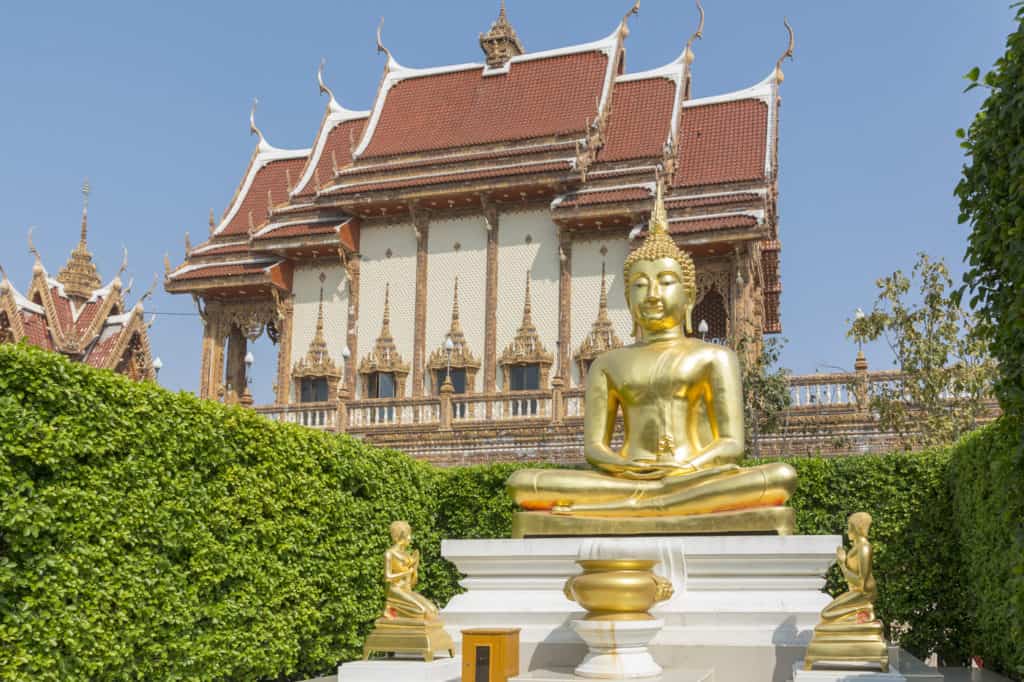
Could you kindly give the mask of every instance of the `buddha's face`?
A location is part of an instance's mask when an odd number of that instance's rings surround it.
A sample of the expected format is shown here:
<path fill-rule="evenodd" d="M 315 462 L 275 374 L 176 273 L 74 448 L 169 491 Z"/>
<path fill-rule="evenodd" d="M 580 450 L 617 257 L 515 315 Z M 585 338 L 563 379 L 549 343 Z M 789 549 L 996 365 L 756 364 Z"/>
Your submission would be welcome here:
<path fill-rule="evenodd" d="M 688 319 L 694 303 L 683 286 L 683 270 L 676 260 L 668 257 L 655 260 L 640 260 L 631 266 L 626 284 L 626 295 L 629 308 L 634 322 L 646 331 L 657 332 L 679 327 Z"/>

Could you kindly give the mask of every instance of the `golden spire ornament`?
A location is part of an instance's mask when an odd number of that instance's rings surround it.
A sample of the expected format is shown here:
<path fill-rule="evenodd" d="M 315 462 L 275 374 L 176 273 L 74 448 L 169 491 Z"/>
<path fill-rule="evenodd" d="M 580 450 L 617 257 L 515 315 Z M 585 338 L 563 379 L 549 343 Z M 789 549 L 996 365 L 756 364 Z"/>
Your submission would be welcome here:
<path fill-rule="evenodd" d="M 65 292 L 70 298 L 88 299 L 94 291 L 100 288 L 102 284 L 87 244 L 88 216 L 88 203 L 91 190 L 87 177 L 82 186 L 83 203 L 80 238 L 79 244 L 72 252 L 68 261 L 58 274 L 57 279 L 64 287 Z"/>

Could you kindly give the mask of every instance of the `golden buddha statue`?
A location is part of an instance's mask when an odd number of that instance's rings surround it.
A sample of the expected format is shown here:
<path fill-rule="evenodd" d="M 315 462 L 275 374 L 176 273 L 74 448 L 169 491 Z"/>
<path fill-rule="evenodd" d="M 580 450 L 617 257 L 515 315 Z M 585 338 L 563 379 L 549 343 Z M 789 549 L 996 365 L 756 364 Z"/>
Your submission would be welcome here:
<path fill-rule="evenodd" d="M 642 246 L 629 255 L 624 264 L 625 295 L 634 323 L 635 344 L 605 352 L 594 360 L 587 375 L 584 424 L 584 455 L 594 471 L 543 469 L 517 470 L 506 485 L 522 512 L 515 514 L 513 536 L 635 534 L 640 533 L 793 532 L 794 512 L 784 505 L 796 486 L 796 471 L 784 462 L 745 468 L 738 466 L 744 455 L 744 429 L 741 379 L 738 360 L 733 350 L 690 337 L 697 285 L 692 257 L 678 248 L 668 233 L 660 179 L 647 237 Z M 624 443 L 618 451 L 611 444 L 616 419 L 621 409 L 624 428 Z"/>
<path fill-rule="evenodd" d="M 453 656 L 454 646 L 449 634 L 444 630 L 437 606 L 427 598 L 414 591 L 418 582 L 420 558 L 418 550 L 409 550 L 412 534 L 410 525 L 405 521 L 395 521 L 389 526 L 393 544 L 385 553 L 384 573 L 387 586 L 385 608 L 382 616 L 376 620 L 374 629 L 364 644 L 364 660 L 374 652 L 389 653 L 412 653 L 421 654 L 427 662 L 431 662 L 435 651 L 447 651 Z"/>
<path fill-rule="evenodd" d="M 809 671 L 819 662 L 842 664 L 845 668 L 852 664 L 878 664 L 883 672 L 887 672 L 889 666 L 888 651 L 883 635 L 883 626 L 874 613 L 874 602 L 877 597 L 877 585 L 872 572 L 872 549 L 867 537 L 872 518 L 864 511 L 849 516 L 847 534 L 852 544 L 849 552 L 841 546 L 837 548 L 837 562 L 848 584 L 848 590 L 836 598 L 822 610 L 820 623 L 816 627 L 804 661 L 804 668 Z"/>

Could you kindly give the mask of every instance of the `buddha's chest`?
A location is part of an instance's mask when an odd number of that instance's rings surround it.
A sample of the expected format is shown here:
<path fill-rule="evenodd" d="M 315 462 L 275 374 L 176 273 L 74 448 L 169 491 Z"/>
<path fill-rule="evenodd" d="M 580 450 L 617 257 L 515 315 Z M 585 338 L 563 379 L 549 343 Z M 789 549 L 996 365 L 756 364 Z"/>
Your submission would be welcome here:
<path fill-rule="evenodd" d="M 680 353 L 667 351 L 659 352 L 648 351 L 637 354 L 627 362 L 618 363 L 609 374 L 611 387 L 625 404 L 650 404 L 662 401 L 672 402 L 686 399 L 707 380 L 706 364 Z"/>

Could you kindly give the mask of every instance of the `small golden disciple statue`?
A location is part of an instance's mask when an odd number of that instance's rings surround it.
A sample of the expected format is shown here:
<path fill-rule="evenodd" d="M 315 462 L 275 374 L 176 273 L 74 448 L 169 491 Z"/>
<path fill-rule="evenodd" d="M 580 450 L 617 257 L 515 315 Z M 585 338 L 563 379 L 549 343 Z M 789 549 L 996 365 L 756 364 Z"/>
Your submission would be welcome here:
<path fill-rule="evenodd" d="M 821 611 L 821 621 L 816 627 L 804 661 L 804 668 L 809 671 L 818 662 L 845 664 L 878 664 L 883 672 L 888 671 L 889 663 L 887 646 L 884 640 L 882 622 L 876 618 L 873 605 L 877 595 L 877 586 L 872 571 L 872 549 L 867 537 L 872 518 L 863 511 L 849 516 L 847 534 L 852 544 L 849 552 L 841 546 L 837 548 L 837 562 L 848 584 L 848 590 L 833 600 Z"/>
<path fill-rule="evenodd" d="M 453 656 L 454 645 L 448 633 L 444 630 L 437 605 L 415 591 L 419 575 L 420 556 L 418 550 L 410 549 L 412 534 L 410 525 L 405 521 L 395 521 L 389 526 L 393 544 L 385 553 L 384 571 L 387 588 L 384 614 L 375 621 L 375 626 L 364 645 L 364 658 L 368 658 L 373 652 L 394 653 L 419 653 L 428 662 L 432 661 L 435 651 L 447 651 Z"/>
<path fill-rule="evenodd" d="M 784 462 L 740 468 L 745 449 L 741 379 L 737 356 L 731 349 L 687 336 L 692 330 L 691 315 L 697 294 L 693 259 L 676 245 L 668 232 L 660 178 L 647 237 L 642 246 L 627 257 L 624 266 L 624 287 L 637 342 L 599 355 L 592 363 L 585 382 L 584 455 L 594 470 L 525 469 L 513 473 L 506 486 L 521 509 L 514 519 L 513 536 L 652 533 L 767 532 L 792 533 L 793 511 L 784 506 L 796 486 L 796 471 Z M 613 430 L 621 410 L 625 437 L 621 449 L 612 448 Z"/>

